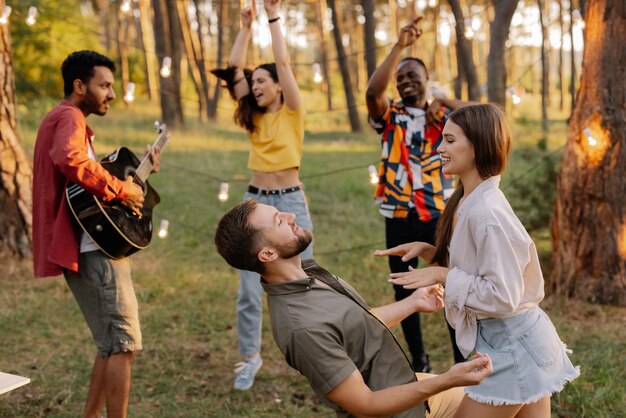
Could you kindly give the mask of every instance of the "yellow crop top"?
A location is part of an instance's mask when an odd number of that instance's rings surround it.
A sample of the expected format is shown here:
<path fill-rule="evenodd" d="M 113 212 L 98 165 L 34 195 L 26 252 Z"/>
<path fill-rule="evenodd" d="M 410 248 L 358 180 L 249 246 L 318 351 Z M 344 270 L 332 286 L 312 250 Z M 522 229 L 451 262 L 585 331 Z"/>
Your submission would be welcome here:
<path fill-rule="evenodd" d="M 284 104 L 279 111 L 273 113 L 255 114 L 254 119 L 255 131 L 249 134 L 251 145 L 248 163 L 248 168 L 255 171 L 266 172 L 271 172 L 283 170 L 300 166 L 301 161 L 304 135 L 304 110 L 300 107 L 292 111 Z"/>

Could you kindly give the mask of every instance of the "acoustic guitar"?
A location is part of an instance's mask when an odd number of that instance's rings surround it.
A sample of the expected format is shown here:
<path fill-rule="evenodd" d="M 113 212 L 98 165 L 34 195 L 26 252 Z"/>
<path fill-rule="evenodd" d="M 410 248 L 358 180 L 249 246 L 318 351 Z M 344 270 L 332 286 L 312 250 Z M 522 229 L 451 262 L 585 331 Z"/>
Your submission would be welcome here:
<path fill-rule="evenodd" d="M 70 210 L 81 228 L 101 250 L 109 257 L 115 259 L 123 258 L 147 247 L 151 241 L 153 228 L 152 219 L 153 208 L 160 202 L 160 196 L 146 180 L 154 167 L 149 153 L 140 160 L 128 148 L 122 147 L 100 160 L 101 165 L 112 175 L 124 181 L 128 176 L 132 176 L 135 183 L 142 187 L 144 194 L 144 202 L 140 214 L 134 213 L 118 201 L 103 202 L 85 190 L 77 184 L 69 182 L 65 192 Z M 171 137 L 164 124 L 155 121 L 158 136 L 152 147 L 159 147 L 162 151 Z"/>

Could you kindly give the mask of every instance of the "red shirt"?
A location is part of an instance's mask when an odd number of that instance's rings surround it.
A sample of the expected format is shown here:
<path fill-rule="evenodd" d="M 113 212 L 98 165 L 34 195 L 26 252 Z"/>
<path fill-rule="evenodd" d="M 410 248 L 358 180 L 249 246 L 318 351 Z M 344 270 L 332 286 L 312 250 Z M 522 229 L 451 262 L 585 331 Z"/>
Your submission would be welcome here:
<path fill-rule="evenodd" d="M 34 153 L 33 170 L 33 253 L 34 271 L 36 278 L 62 274 L 62 268 L 77 272 L 80 240 L 80 230 L 67 206 L 65 191 L 68 180 L 73 181 L 103 201 L 125 198 L 129 192 L 125 183 L 110 174 L 97 162 L 90 159 L 89 148 L 93 133 L 87 125 L 85 117 L 79 109 L 67 100 L 64 100 L 46 115 L 41 124 L 37 136 Z"/>

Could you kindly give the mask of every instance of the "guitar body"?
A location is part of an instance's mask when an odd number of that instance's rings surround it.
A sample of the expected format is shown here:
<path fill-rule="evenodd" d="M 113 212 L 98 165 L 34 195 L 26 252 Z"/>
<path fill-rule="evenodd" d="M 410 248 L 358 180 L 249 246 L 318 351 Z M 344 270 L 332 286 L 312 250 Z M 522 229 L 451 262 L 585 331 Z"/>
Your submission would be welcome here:
<path fill-rule="evenodd" d="M 123 258 L 147 247 L 151 240 L 153 228 L 152 221 L 153 208 L 160 202 L 159 194 L 146 182 L 140 185 L 144 190 L 144 201 L 140 217 L 132 213 L 128 208 L 117 201 L 104 203 L 76 184 L 70 182 L 66 190 L 67 201 L 70 209 L 81 228 L 107 256 L 114 259 Z M 101 161 L 101 165 L 111 174 L 121 180 L 125 180 L 129 175 L 133 174 L 140 163 L 139 159 L 127 148 L 121 147 Z"/>

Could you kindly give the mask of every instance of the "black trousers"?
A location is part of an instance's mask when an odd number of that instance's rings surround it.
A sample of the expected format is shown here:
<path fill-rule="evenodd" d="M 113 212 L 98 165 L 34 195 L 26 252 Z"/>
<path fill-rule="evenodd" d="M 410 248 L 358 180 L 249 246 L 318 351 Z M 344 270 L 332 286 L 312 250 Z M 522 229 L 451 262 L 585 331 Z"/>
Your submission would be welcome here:
<path fill-rule="evenodd" d="M 385 219 L 387 248 L 410 242 L 417 241 L 427 242 L 434 245 L 436 228 L 438 219 L 424 222 L 420 221 L 415 211 L 411 211 L 408 217 L 403 219 Z M 422 336 L 419 312 L 404 319 L 401 323 L 403 331 L 413 362 L 414 371 L 423 371 L 428 362 Z M 416 268 L 418 263 L 416 258 L 404 263 L 399 256 L 389 256 L 389 266 L 392 273 L 408 271 L 409 266 Z M 454 329 L 446 322 L 450 335 L 455 364 L 466 360 L 456 346 Z M 411 289 L 405 289 L 401 286 L 394 285 L 395 300 L 399 301 L 410 295 L 415 290 Z"/>

